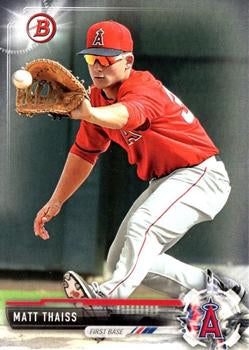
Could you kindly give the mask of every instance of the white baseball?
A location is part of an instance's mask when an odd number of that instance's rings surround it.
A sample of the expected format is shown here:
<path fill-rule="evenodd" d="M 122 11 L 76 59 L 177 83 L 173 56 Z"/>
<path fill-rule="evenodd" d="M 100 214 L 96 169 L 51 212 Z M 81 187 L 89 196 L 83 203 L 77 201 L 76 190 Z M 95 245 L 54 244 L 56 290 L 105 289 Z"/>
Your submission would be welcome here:
<path fill-rule="evenodd" d="M 24 89 L 28 87 L 32 84 L 32 76 L 28 71 L 21 69 L 23 70 L 17 70 L 12 76 L 12 81 L 16 88 Z"/>

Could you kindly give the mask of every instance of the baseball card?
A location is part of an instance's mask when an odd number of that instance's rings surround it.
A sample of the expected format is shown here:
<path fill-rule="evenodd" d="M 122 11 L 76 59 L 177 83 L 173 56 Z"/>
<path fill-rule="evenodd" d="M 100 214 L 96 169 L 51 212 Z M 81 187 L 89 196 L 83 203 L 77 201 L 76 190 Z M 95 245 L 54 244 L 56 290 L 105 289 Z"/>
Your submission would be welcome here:
<path fill-rule="evenodd" d="M 246 350 L 249 342 L 248 134 L 248 17 L 249 5 L 247 0 L 157 0 L 153 1 L 43 0 L 4 1 L 0 3 L 1 112 L 0 125 L 0 221 L 1 225 L 0 264 L 0 349 L 72 349 L 149 348 L 176 350 L 205 349 L 216 350 L 227 349 Z"/>

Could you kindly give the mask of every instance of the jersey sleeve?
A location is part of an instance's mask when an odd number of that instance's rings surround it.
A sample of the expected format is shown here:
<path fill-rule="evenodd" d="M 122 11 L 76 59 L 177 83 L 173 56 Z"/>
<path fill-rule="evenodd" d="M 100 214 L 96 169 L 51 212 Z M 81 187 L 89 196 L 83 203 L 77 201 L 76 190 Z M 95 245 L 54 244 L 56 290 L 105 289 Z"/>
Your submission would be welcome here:
<path fill-rule="evenodd" d="M 165 93 L 161 83 L 155 80 L 153 81 L 143 81 L 133 84 L 128 84 L 121 89 L 119 98 L 118 102 L 122 103 L 127 109 L 129 114 L 128 120 L 126 124 L 123 128 L 125 130 L 131 130 L 138 129 L 142 126 L 145 125 L 149 126 L 153 118 L 162 115 L 164 109 L 163 104 L 165 100 Z"/>
<path fill-rule="evenodd" d="M 79 128 L 75 141 L 69 152 L 77 155 L 94 165 L 99 157 L 99 155 L 107 150 L 111 142 L 108 136 L 105 132 L 101 127 L 94 124 L 89 123 L 85 121 L 82 121 Z"/>

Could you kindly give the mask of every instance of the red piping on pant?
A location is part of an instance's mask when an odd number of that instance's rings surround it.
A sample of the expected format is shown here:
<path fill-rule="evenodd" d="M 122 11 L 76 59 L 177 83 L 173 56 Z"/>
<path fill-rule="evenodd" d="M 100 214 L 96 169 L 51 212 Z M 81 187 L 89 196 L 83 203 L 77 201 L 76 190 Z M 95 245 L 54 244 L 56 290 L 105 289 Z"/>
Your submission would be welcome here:
<path fill-rule="evenodd" d="M 135 265 L 134 266 L 127 276 L 114 287 L 108 294 L 109 295 L 113 293 L 119 286 L 129 278 L 134 271 L 136 267 L 141 253 L 147 238 L 148 233 L 152 226 L 156 224 L 156 222 L 160 220 L 162 216 L 166 214 L 169 209 L 174 205 L 195 186 L 198 184 L 198 183 L 202 178 L 205 175 L 207 168 L 205 168 L 202 175 L 199 178 L 195 183 L 191 185 L 189 189 L 187 190 L 174 201 L 158 218 L 151 224 L 147 230 L 146 230 L 144 239 L 138 254 Z"/>

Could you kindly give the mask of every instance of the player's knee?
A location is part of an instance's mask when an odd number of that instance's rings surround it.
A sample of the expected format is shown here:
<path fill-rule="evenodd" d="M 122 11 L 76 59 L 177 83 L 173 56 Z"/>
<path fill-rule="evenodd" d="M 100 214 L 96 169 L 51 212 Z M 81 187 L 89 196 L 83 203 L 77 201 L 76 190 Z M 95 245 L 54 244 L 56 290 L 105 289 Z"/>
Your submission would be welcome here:
<path fill-rule="evenodd" d="M 128 223 L 127 230 L 127 234 L 131 239 L 135 239 L 147 233 L 156 237 L 159 242 L 167 247 L 177 241 L 182 236 L 182 232 L 178 232 L 174 227 L 174 222 L 163 220 L 165 221 L 155 219 L 155 215 L 153 215 L 150 211 L 145 208 L 139 208 L 130 219 Z"/>
<path fill-rule="evenodd" d="M 139 208 L 131 217 L 128 223 L 127 228 L 127 234 L 136 236 L 139 233 L 146 231 L 151 224 L 151 216 L 148 210 L 141 208 Z"/>

